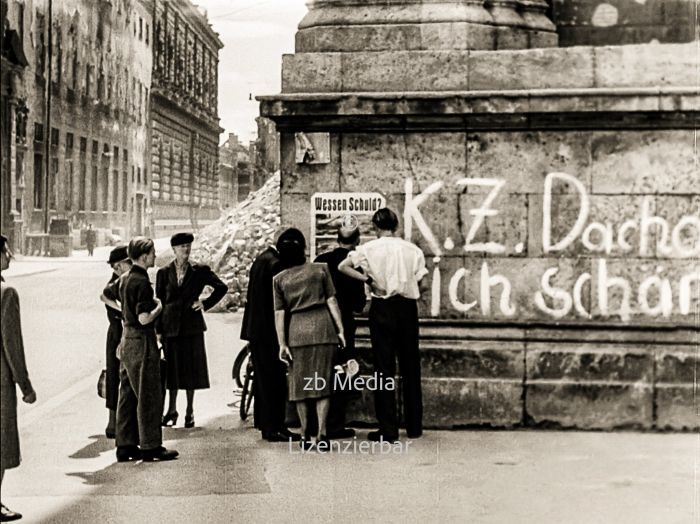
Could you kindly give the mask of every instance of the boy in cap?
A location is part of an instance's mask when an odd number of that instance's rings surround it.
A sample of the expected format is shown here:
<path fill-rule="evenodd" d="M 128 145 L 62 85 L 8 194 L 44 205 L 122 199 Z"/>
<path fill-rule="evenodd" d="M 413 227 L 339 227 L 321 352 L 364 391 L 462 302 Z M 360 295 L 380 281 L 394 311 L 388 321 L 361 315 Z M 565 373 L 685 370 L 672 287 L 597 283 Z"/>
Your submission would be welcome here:
<path fill-rule="evenodd" d="M 116 351 L 122 336 L 122 323 L 121 306 L 117 301 L 107 298 L 103 293 L 100 297 L 101 302 L 105 303 L 109 325 L 106 344 L 106 406 L 109 411 L 109 419 L 105 432 L 106 438 L 115 438 L 116 432 L 116 412 L 118 400 L 119 382 L 119 360 L 116 355 Z M 110 252 L 108 263 L 113 271 L 107 287 L 131 269 L 132 262 L 128 257 L 127 246 L 117 246 Z"/>
<path fill-rule="evenodd" d="M 141 459 L 148 462 L 172 460 L 178 456 L 178 451 L 163 448 L 161 424 L 162 398 L 160 372 L 160 351 L 157 344 L 154 323 L 162 311 L 162 304 L 154 295 L 146 269 L 154 266 L 156 256 L 153 241 L 144 237 L 136 237 L 129 242 L 128 254 L 134 265 L 129 271 L 105 289 L 104 293 L 107 298 L 120 301 L 122 306 L 123 334 L 119 348 L 120 368 L 120 386 L 116 420 L 117 426 L 116 436 L 117 460 L 123 462 Z"/>
<path fill-rule="evenodd" d="M 17 423 L 17 401 L 16 386 L 21 388 L 23 401 L 30 404 L 36 402 L 36 394 L 30 381 L 26 367 L 21 325 L 19 299 L 15 289 L 5 284 L 0 275 L 2 282 L 0 295 L 2 328 L 0 359 L 0 442 L 0 485 L 4 476 L 5 470 L 17 467 L 20 463 L 19 433 Z M 0 272 L 8 268 L 12 254 L 7 244 L 7 238 L 0 234 Z M 10 521 L 22 518 L 21 514 L 13 511 L 0 503 L 1 521 Z"/>

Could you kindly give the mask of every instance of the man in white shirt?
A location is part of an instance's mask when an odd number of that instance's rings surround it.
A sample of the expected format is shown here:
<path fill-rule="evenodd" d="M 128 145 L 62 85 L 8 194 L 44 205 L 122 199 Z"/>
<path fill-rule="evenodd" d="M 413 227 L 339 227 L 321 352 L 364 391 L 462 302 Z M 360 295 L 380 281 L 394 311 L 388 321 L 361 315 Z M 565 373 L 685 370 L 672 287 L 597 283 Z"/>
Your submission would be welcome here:
<path fill-rule="evenodd" d="M 404 416 L 408 438 L 419 438 L 422 433 L 422 402 L 421 377 L 418 332 L 417 300 L 420 296 L 419 282 L 427 273 L 424 256 L 421 250 L 412 243 L 395 236 L 398 225 L 398 219 L 395 213 L 388 208 L 382 208 L 373 215 L 372 221 L 379 238 L 358 246 L 337 268 L 345 274 L 369 285 L 373 294 L 369 314 L 369 322 L 375 372 L 380 384 L 385 383 L 387 378 L 393 379 L 396 373 L 396 358 L 398 357 L 400 373 L 403 380 Z M 380 429 L 369 433 L 368 438 L 374 441 L 394 441 L 398 439 L 398 417 L 394 391 L 379 387 L 375 393 L 375 409 Z M 364 272 L 359 272 L 355 268 L 361 268 Z"/>

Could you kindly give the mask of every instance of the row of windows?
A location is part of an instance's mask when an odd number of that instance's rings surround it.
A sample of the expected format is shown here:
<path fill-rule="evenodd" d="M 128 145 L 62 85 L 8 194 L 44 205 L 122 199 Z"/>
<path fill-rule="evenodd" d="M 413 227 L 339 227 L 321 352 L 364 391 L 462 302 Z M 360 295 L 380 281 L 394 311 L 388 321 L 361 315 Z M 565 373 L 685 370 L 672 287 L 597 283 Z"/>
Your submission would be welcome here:
<path fill-rule="evenodd" d="M 65 132 L 65 150 L 62 162 L 59 153 L 59 130 L 52 127 L 50 135 L 50 156 L 48 170 L 48 190 L 45 194 L 45 170 L 44 131 L 42 123 L 34 123 L 34 172 L 33 201 L 35 209 L 44 209 L 44 198 L 47 193 L 49 209 L 56 210 L 60 202 L 62 210 L 97 211 L 127 211 L 129 187 L 128 173 L 131 172 L 131 182 L 140 184 L 146 180 L 147 174 L 140 166 L 129 165 L 129 151 L 106 143 L 101 146 L 97 140 L 90 140 L 86 137 L 78 137 L 78 158 L 75 160 L 76 144 L 74 133 Z M 23 156 L 18 158 L 17 166 L 23 165 Z"/>

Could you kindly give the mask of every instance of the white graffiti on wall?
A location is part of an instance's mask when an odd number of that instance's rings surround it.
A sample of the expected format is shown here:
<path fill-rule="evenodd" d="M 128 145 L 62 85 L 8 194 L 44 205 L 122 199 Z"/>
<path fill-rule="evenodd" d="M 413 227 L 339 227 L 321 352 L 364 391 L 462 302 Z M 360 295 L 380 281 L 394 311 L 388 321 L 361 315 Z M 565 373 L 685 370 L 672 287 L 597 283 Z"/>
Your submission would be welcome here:
<path fill-rule="evenodd" d="M 635 248 L 630 242 L 632 234 L 636 231 L 639 257 L 694 259 L 700 258 L 700 216 L 694 214 L 684 215 L 673 225 L 666 219 L 653 213 L 653 197 L 643 197 L 638 218 L 625 220 L 618 228 L 613 222 L 589 221 L 591 202 L 585 187 L 576 177 L 566 173 L 550 173 L 545 177 L 543 189 L 542 230 L 542 250 L 545 257 L 557 256 L 579 242 L 584 250 L 602 257 L 616 252 L 633 255 Z M 554 280 L 561 268 L 557 266 L 546 269 L 532 298 L 537 310 L 557 320 L 572 314 L 589 320 L 595 313 L 586 307 L 585 292 L 587 286 L 597 302 L 596 314 L 606 317 L 618 316 L 623 321 L 631 320 L 635 300 L 637 313 L 652 317 L 671 317 L 677 304 L 677 313 L 684 315 L 692 314 L 694 292 L 700 287 L 700 266 L 672 282 L 664 276 L 665 267 L 658 265 L 655 274 L 645 277 L 636 275 L 634 280 L 640 280 L 634 296 L 633 284 L 625 277 L 611 275 L 605 258 L 595 259 L 593 274 L 584 272 L 577 276 L 570 291 L 554 284 Z M 505 275 L 493 273 L 487 259 L 482 263 L 479 275 L 471 275 L 467 268 L 458 268 L 448 282 L 448 296 L 451 307 L 462 314 L 478 308 L 483 316 L 492 316 L 492 295 L 500 290 L 496 301 L 500 315 L 512 318 L 517 314 L 512 283 Z M 444 252 L 419 207 L 444 187 L 444 181 L 434 182 L 418 195 L 413 194 L 413 180 L 409 178 L 405 183 L 406 194 L 404 213 L 405 237 L 412 240 L 414 224 L 435 255 L 431 295 L 431 314 L 438 317 L 441 306 L 442 275 L 439 263 Z M 509 247 L 497 242 L 473 242 L 487 218 L 497 216 L 500 211 L 493 204 L 506 184 L 504 180 L 484 178 L 464 178 L 455 182 L 457 187 L 479 187 L 489 189 L 479 206 L 468 211 L 472 219 L 465 234 L 463 250 L 468 253 L 505 254 Z M 573 224 L 561 238 L 553 239 L 553 214 L 554 184 L 568 184 L 574 189 L 573 198 L 578 199 L 578 212 Z M 473 276 L 478 284 L 477 296 L 465 299 L 466 282 Z M 447 238 L 442 246 L 448 251 L 454 248 L 453 239 Z M 524 243 L 520 242 L 511 247 L 515 253 L 522 253 Z M 673 284 L 677 285 L 678 297 L 674 305 Z"/>

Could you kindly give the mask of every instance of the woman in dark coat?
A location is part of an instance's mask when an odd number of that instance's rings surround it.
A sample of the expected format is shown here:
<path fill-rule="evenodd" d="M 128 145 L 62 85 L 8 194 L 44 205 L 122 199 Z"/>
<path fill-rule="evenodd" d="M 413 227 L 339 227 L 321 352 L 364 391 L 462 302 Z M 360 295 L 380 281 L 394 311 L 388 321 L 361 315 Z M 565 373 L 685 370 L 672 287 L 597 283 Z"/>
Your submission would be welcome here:
<path fill-rule="evenodd" d="M 319 452 L 328 450 L 326 425 L 331 393 L 334 358 L 339 341 L 344 348 L 345 340 L 341 315 L 335 295 L 335 290 L 329 269 L 326 264 L 306 263 L 304 242 L 290 240 L 285 242 L 280 242 L 278 248 L 281 262 L 288 268 L 273 278 L 273 289 L 276 330 L 280 348 L 279 358 L 290 367 L 288 376 L 289 400 L 295 401 L 302 428 L 302 439 L 301 446 L 308 449 L 313 445 L 307 432 L 309 410 L 315 409 L 318 422 L 316 441 Z"/>
<path fill-rule="evenodd" d="M 106 406 L 109 411 L 109 419 L 105 434 L 107 438 L 115 438 L 116 430 L 116 413 L 120 380 L 119 375 L 119 361 L 116 355 L 116 351 L 122 336 L 122 324 L 121 305 L 117 302 L 106 297 L 103 293 L 100 297 L 101 302 L 105 302 L 109 324 L 106 343 Z M 118 246 L 111 251 L 108 262 L 113 269 L 113 273 L 107 285 L 112 283 L 125 273 L 129 271 L 132 265 L 127 253 L 127 246 Z"/>
<path fill-rule="evenodd" d="M 20 463 L 19 433 L 17 423 L 17 398 L 16 387 L 21 389 L 23 402 L 32 404 L 36 401 L 36 395 L 27 372 L 21 327 L 19 299 L 15 289 L 4 284 L 4 280 L 0 286 L 0 294 L 2 329 L 0 356 L 0 482 L 1 485 L 5 470 L 17 467 Z M 7 270 L 11 254 L 7 245 L 7 238 L 0 234 L 0 270 Z M 0 503 L 2 521 L 18 520 L 22 515 L 12 511 Z"/>
<path fill-rule="evenodd" d="M 169 391 L 169 407 L 163 418 L 163 425 L 176 425 L 178 416 L 177 409 L 177 391 L 183 389 L 187 392 L 187 407 L 185 419 L 185 427 L 194 427 L 193 402 L 194 390 L 210 388 L 204 338 L 206 326 L 202 312 L 208 310 L 221 300 L 227 292 L 228 288 L 208 266 L 190 263 L 189 258 L 194 237 L 189 233 L 176 233 L 171 239 L 171 245 L 175 254 L 175 260 L 158 271 L 156 281 L 156 296 L 163 302 L 163 310 L 156 327 L 157 332 L 161 335 L 167 363 L 167 375 L 166 386 Z M 211 286 L 213 290 L 210 296 L 203 301 L 199 298 L 206 286 Z"/>

